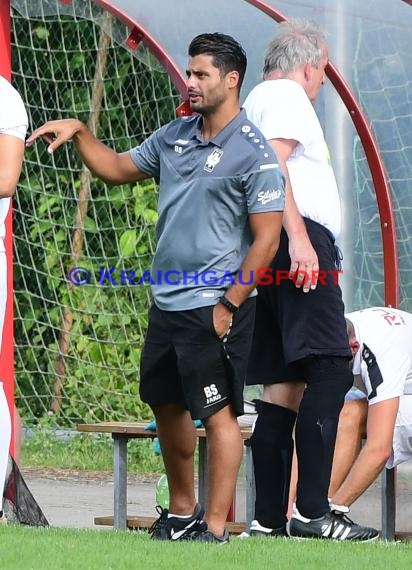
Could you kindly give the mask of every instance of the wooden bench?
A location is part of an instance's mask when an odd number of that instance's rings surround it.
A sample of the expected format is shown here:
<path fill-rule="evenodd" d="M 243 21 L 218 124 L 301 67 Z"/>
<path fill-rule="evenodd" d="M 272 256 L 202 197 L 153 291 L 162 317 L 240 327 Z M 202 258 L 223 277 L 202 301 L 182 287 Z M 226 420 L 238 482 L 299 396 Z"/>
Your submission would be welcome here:
<path fill-rule="evenodd" d="M 94 522 L 98 525 L 112 525 L 115 529 L 138 528 L 146 528 L 151 526 L 155 519 L 148 517 L 127 516 L 127 445 L 130 439 L 152 439 L 157 436 L 156 431 L 145 429 L 146 424 L 142 423 L 122 422 L 103 422 L 92 424 L 80 424 L 76 427 L 79 432 L 94 433 L 110 433 L 114 442 L 114 517 L 95 517 Z M 254 482 L 253 465 L 249 441 L 252 433 L 250 428 L 241 428 L 241 433 L 246 449 L 246 523 L 238 523 L 228 520 L 227 527 L 230 532 L 238 534 L 249 528 L 254 512 Z M 204 428 L 197 428 L 198 444 L 198 501 L 204 505 L 207 494 L 206 434 Z"/>
<path fill-rule="evenodd" d="M 155 431 L 145 429 L 146 424 L 129 422 L 103 422 L 92 424 L 79 424 L 77 428 L 79 432 L 96 433 L 110 433 L 114 441 L 114 517 L 95 517 L 95 525 L 110 525 L 117 529 L 136 528 L 148 528 L 155 519 L 148 517 L 128 517 L 127 512 L 127 445 L 130 439 L 154 439 L 157 435 Z M 382 530 L 381 535 L 384 540 L 395 540 L 396 505 L 396 468 L 394 469 L 384 469 L 381 476 L 381 518 Z M 240 428 L 246 451 L 245 457 L 246 469 L 246 523 L 236 523 L 229 520 L 227 525 L 229 532 L 240 533 L 249 528 L 250 524 L 254 517 L 254 505 L 255 497 L 253 464 L 250 444 L 251 428 Z M 204 505 L 207 494 L 206 435 L 204 428 L 197 428 L 199 458 L 198 469 L 198 500 Z M 396 538 L 403 538 L 397 533 Z"/>

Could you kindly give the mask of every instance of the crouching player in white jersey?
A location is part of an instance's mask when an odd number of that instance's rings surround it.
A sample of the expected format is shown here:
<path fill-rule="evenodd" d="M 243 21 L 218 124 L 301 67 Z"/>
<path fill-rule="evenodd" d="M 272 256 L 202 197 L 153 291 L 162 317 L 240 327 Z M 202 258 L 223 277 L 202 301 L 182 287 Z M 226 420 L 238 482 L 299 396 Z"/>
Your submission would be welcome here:
<path fill-rule="evenodd" d="M 343 512 L 347 512 L 349 507 L 375 480 L 384 467 L 391 468 L 412 457 L 412 314 L 386 307 L 374 307 L 346 314 L 349 341 L 353 356 L 353 372 L 356 386 L 362 393 L 359 399 L 347 400 L 340 416 L 329 494 L 333 505 Z M 366 441 L 361 448 L 361 439 L 366 436 Z"/>

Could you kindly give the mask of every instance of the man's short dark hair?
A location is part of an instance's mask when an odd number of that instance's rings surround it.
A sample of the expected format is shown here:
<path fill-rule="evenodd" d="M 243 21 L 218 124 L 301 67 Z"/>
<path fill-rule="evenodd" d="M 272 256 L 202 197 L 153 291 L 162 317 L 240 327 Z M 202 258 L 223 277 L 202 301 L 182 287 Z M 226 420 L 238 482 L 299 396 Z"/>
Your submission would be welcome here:
<path fill-rule="evenodd" d="M 206 33 L 196 36 L 191 42 L 189 46 L 188 53 L 190 57 L 194 57 L 198 55 L 209 55 L 213 57 L 213 64 L 220 72 L 222 76 L 232 71 L 237 71 L 239 75 L 238 89 L 240 90 L 244 77 L 247 65 L 247 57 L 245 52 L 241 45 L 232 37 L 228 35 L 216 32 L 217 33 Z"/>

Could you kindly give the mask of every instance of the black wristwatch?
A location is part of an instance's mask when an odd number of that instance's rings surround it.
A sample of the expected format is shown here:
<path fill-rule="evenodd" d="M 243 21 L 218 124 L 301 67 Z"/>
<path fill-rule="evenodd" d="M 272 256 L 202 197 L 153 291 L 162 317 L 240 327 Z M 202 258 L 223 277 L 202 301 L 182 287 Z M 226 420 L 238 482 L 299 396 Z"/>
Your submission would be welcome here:
<path fill-rule="evenodd" d="M 232 314 L 235 314 L 239 309 L 239 307 L 235 305 L 228 299 L 224 296 L 222 296 L 219 298 L 219 302 L 225 306 Z"/>

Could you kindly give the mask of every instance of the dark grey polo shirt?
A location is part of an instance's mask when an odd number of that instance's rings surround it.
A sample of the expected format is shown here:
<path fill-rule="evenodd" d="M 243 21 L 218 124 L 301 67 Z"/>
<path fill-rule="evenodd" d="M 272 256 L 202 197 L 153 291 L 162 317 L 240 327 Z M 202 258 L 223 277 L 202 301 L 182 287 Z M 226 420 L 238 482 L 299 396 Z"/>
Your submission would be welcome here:
<path fill-rule="evenodd" d="M 214 139 L 204 141 L 200 130 L 202 118 L 198 115 L 177 119 L 153 133 L 144 143 L 129 152 L 137 167 L 159 181 L 159 192 L 157 234 L 157 247 L 150 273 L 154 299 L 157 306 L 165 310 L 185 310 L 215 304 L 224 291 L 231 285 L 253 240 L 248 223 L 248 214 L 284 210 L 284 180 L 274 151 L 257 128 L 247 118 L 243 109 Z M 246 282 L 250 279 L 248 275 L 242 278 Z"/>

